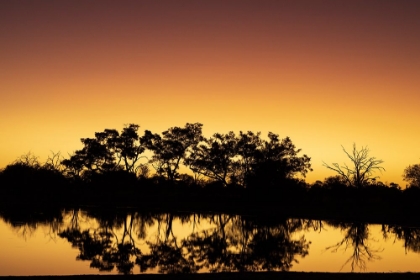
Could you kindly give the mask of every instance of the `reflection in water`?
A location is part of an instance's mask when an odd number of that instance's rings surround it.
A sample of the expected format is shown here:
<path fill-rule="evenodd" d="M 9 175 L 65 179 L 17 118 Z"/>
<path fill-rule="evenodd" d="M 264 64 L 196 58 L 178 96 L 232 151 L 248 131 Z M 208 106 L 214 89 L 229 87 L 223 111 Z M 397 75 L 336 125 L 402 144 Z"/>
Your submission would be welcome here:
<path fill-rule="evenodd" d="M 404 243 L 404 247 L 406 251 L 411 251 L 416 253 L 420 253 L 420 228 L 403 226 L 391 225 L 383 225 L 382 230 L 384 238 L 388 238 L 390 234 L 394 235 L 395 239 L 402 240 Z"/>
<path fill-rule="evenodd" d="M 337 252 L 338 249 L 344 247 L 344 250 L 352 250 L 352 254 L 346 261 L 343 265 L 342 268 L 350 262 L 352 273 L 356 267 L 362 270 L 366 270 L 366 262 L 376 260 L 381 258 L 376 254 L 382 250 L 373 249 L 369 243 L 371 239 L 369 238 L 370 232 L 369 234 L 368 224 L 357 222 L 353 223 L 331 222 L 328 223 L 333 226 L 341 229 L 345 233 L 343 239 L 335 245 L 327 247 L 327 250 L 331 249 L 332 251 Z"/>
<path fill-rule="evenodd" d="M 149 217 L 145 217 L 146 221 L 138 216 L 129 215 L 125 218 L 118 217 L 105 217 L 99 220 L 99 225 L 95 228 L 82 230 L 79 226 L 79 214 L 74 212 L 71 215 L 71 226 L 57 233 L 60 237 L 65 238 L 75 247 L 79 249 L 80 253 L 77 257 L 77 260 L 87 260 L 91 261 L 90 266 L 101 271 L 111 271 L 116 267 L 118 272 L 126 274 L 131 273 L 134 266 L 133 258 L 140 254 L 140 250 L 136 247 L 136 243 L 133 237 L 133 230 L 137 225 L 139 230 L 138 236 L 145 236 L 146 224 L 151 222 Z M 121 233 L 119 236 L 116 231 L 121 229 Z"/>
<path fill-rule="evenodd" d="M 294 220 L 289 220 L 279 224 L 269 226 L 256 224 L 239 216 L 230 217 L 219 215 L 217 221 L 217 227 L 211 230 L 208 230 L 193 234 L 186 240 L 183 243 L 189 254 L 196 263 L 212 272 L 233 271 L 288 270 L 291 268 L 293 261 L 296 261 L 295 255 L 307 256 L 310 242 L 306 241 L 303 236 L 297 240 L 291 240 L 291 233 L 298 229 Z"/>
<path fill-rule="evenodd" d="M 141 213 L 127 210 L 118 212 L 89 209 L 89 211 L 74 210 L 61 212 L 17 213 L 2 212 L 2 217 L 20 237 L 28 239 L 41 223 L 51 237 L 67 240 L 78 252 L 75 260 L 90 262 L 90 267 L 98 271 L 114 271 L 124 274 L 131 274 L 136 267 L 141 272 L 168 273 L 225 272 L 261 271 L 290 271 L 294 264 L 309 254 L 310 242 L 305 237 L 304 232 L 323 232 L 326 227 L 338 228 L 343 234 L 343 238 L 325 249 L 335 252 L 342 250 L 351 252 L 344 262 L 342 268 L 349 264 L 352 272 L 358 268 L 364 270 L 370 261 L 378 259 L 382 250 L 372 247 L 372 237 L 367 223 L 359 223 L 320 221 L 301 219 L 281 219 L 222 214 Z M 382 232 L 384 239 L 402 240 L 406 251 L 420 253 L 420 229 L 393 225 L 382 225 Z"/>
<path fill-rule="evenodd" d="M 52 238 L 54 238 L 56 234 L 62 226 L 63 222 L 63 215 L 62 211 L 48 211 L 38 212 L 25 209 L 18 208 L 14 209 L 13 208 L 6 211 L 0 212 L 0 217 L 7 223 L 12 227 L 16 234 L 26 240 L 36 231 L 39 225 L 47 225 L 48 229 L 47 234 Z"/>
<path fill-rule="evenodd" d="M 201 271 L 210 271 L 215 272 L 289 270 L 296 261 L 296 256 L 305 257 L 308 253 L 310 242 L 306 241 L 303 235 L 297 239 L 292 239 L 292 233 L 302 230 L 306 223 L 296 219 L 283 220 L 279 222 L 263 223 L 254 218 L 234 215 L 218 214 L 187 214 L 183 215 L 171 213 L 157 214 L 142 214 L 135 212 L 118 213 L 102 212 L 82 212 L 78 210 L 72 210 L 65 213 L 60 222 L 50 221 L 51 228 L 56 235 L 69 241 L 79 252 L 76 259 L 90 262 L 90 267 L 103 271 L 111 271 L 115 269 L 120 273 L 127 274 L 133 273 L 133 269 L 137 264 L 142 272 L 179 273 L 193 273 Z M 175 221 L 179 223 L 193 225 L 193 231 L 180 237 L 174 233 L 173 226 Z M 17 226 L 10 218 L 9 221 L 11 225 L 20 229 L 32 226 L 31 222 Z M 23 236 L 30 231 L 21 231 Z M 202 230 L 201 224 L 206 225 Z M 81 225 L 88 224 L 88 228 Z"/>

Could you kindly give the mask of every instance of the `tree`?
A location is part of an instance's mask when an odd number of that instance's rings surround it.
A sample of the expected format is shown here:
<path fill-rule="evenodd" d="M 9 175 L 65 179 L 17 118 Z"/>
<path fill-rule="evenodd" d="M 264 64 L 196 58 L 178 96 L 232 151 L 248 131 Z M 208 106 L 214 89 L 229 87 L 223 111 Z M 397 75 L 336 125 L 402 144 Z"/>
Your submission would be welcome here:
<path fill-rule="evenodd" d="M 186 162 L 194 173 L 201 174 L 226 186 L 230 183 L 230 179 L 235 175 L 235 170 L 237 168 L 233 159 L 237 154 L 236 147 L 236 143 L 237 139 L 233 131 L 226 134 L 215 133 L 210 139 L 203 138 L 203 143 L 194 147 Z"/>
<path fill-rule="evenodd" d="M 410 165 L 406 168 L 405 168 L 403 176 L 404 180 L 408 182 L 410 187 L 416 187 L 420 188 L 420 164 L 413 164 L 415 165 Z"/>
<path fill-rule="evenodd" d="M 194 146 L 198 144 L 202 139 L 202 124 L 198 123 L 191 124 L 187 123 L 184 128 L 178 127 L 173 127 L 163 132 L 161 137 L 159 134 L 154 134 L 150 131 L 146 130 L 144 135 L 140 140 L 143 145 L 154 153 L 150 162 L 156 170 L 159 176 L 163 176 L 170 182 L 174 182 L 178 175 L 178 170 L 181 164 L 186 158 L 189 151 Z"/>
<path fill-rule="evenodd" d="M 57 159 L 59 153 L 53 154 L 53 156 L 48 158 L 47 162 L 43 163 L 39 161 L 38 157 L 29 152 L 28 154 L 22 156 L 12 163 L 6 166 L 1 172 L 1 180 L 0 185 L 2 185 L 2 190 L 9 188 L 8 192 L 16 193 L 24 197 L 24 193 L 29 198 L 34 195 L 52 194 L 56 190 L 56 186 L 65 184 L 65 179 L 59 168 L 61 167 L 57 163 Z"/>
<path fill-rule="evenodd" d="M 209 139 L 204 139 L 204 143 L 197 146 L 188 160 L 190 168 L 196 173 L 202 174 L 225 185 L 239 185 L 245 187 L 273 187 L 281 185 L 286 180 L 293 179 L 296 174 L 300 174 L 304 177 L 311 169 L 310 159 L 307 155 L 297 156 L 301 149 L 297 149 L 289 138 L 279 139 L 278 135 L 270 132 L 268 135 L 269 141 L 260 139 L 260 133 L 254 133 L 250 131 L 244 133 L 241 131 L 237 137 L 232 131 L 225 135 L 216 133 Z"/>
<path fill-rule="evenodd" d="M 241 174 L 238 174 L 238 180 L 242 186 L 247 186 L 248 180 L 255 172 L 255 168 L 259 161 L 263 158 L 265 140 L 264 142 L 260 137 L 261 133 L 260 132 L 254 133 L 249 131 L 245 134 L 241 130 L 237 139 L 237 144 L 236 148 L 237 154 L 237 164 Z"/>
<path fill-rule="evenodd" d="M 329 189 L 334 189 L 336 190 L 341 188 L 342 189 L 346 188 L 347 184 L 347 182 L 343 177 L 339 175 L 334 175 L 336 176 L 330 176 L 324 179 L 323 186 L 324 188 Z"/>
<path fill-rule="evenodd" d="M 276 134 L 269 132 L 268 136 L 269 140 L 262 142 L 262 146 L 255 153 L 256 158 L 252 166 L 252 170 L 248 179 L 248 186 L 260 188 L 267 188 L 278 187 L 287 181 L 295 179 L 295 176 L 299 174 L 305 177 L 308 172 L 312 170 L 310 162 L 311 158 L 306 155 L 298 156 L 302 149 L 297 149 L 289 137 L 282 139 Z"/>
<path fill-rule="evenodd" d="M 66 167 L 66 171 L 68 175 L 77 177 L 81 175 L 103 174 L 108 172 L 119 171 L 123 170 L 130 173 L 136 173 L 137 163 L 145 149 L 140 143 L 138 132 L 139 125 L 134 124 L 130 124 L 122 130 L 121 135 L 116 129 L 106 129 L 102 132 L 95 132 L 95 138 L 82 138 L 81 141 L 84 146 L 81 150 L 77 150 L 69 159 L 64 159 L 61 163 Z"/>
<path fill-rule="evenodd" d="M 145 149 L 140 143 L 140 138 L 138 134 L 139 125 L 134 124 L 130 124 L 124 128 L 119 136 L 115 140 L 115 147 L 116 155 L 118 159 L 118 163 L 123 162 L 123 165 L 126 171 L 136 173 L 138 168 L 143 166 L 136 166 L 141 154 L 143 153 Z"/>
<path fill-rule="evenodd" d="M 351 165 L 350 167 L 346 164 L 340 166 L 338 163 L 333 163 L 332 166 L 325 163 L 325 161 L 323 165 L 328 168 L 338 173 L 339 176 L 342 177 L 348 186 L 360 188 L 368 185 L 380 177 L 372 175 L 376 171 L 386 171 L 381 165 L 384 161 L 369 156 L 369 150 L 366 146 L 357 151 L 356 144 L 353 144 L 353 149 L 351 153 L 347 152 L 342 146 L 344 152 L 351 161 Z"/>

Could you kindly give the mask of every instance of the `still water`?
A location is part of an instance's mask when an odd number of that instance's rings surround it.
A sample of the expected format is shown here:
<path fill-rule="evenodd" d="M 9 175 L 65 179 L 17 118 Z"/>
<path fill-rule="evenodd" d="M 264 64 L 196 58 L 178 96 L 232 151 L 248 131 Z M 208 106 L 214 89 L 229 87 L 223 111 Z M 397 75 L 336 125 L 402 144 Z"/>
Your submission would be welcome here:
<path fill-rule="evenodd" d="M 283 270 L 288 271 L 351 272 L 420 272 L 420 228 L 399 226 L 333 221 L 320 221 L 301 219 L 281 219 L 221 214 L 161 213 L 140 213 L 133 211 L 105 212 L 92 209 L 87 211 L 77 210 L 64 210 L 57 213 L 40 213 L 22 214 L 0 213 L 0 275 L 56 275 L 89 274 L 202 272 Z"/>

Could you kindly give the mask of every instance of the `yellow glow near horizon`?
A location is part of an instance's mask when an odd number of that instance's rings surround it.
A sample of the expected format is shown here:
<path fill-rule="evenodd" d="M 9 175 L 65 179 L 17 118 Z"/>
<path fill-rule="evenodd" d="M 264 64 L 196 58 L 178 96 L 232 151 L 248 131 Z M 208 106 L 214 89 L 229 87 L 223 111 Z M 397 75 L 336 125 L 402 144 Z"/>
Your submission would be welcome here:
<path fill-rule="evenodd" d="M 51 150 L 66 155 L 81 147 L 80 138 L 93 136 L 94 132 L 109 128 L 121 129 L 126 123 L 137 123 L 144 129 L 161 132 L 172 126 L 182 126 L 187 122 L 201 122 L 206 136 L 217 132 L 260 131 L 264 137 L 269 130 L 283 137 L 289 136 L 298 149 L 312 158 L 314 172 L 308 175 L 307 181 L 322 180 L 333 173 L 322 167 L 322 162 L 345 162 L 341 145 L 350 150 L 353 143 L 371 148 L 371 155 L 384 160 L 385 171 L 380 180 L 405 185 L 401 177 L 405 167 L 419 162 L 418 132 L 420 73 L 420 22 L 417 3 L 410 1 L 388 2 L 374 0 L 362 4 L 356 1 L 340 5 L 333 1 L 246 1 L 239 7 L 236 1 L 187 2 L 183 5 L 176 5 L 169 0 L 158 4 L 151 1 L 112 3 L 81 2 L 52 4 L 48 1 L 25 1 L 19 4 L 5 0 L 0 5 L 0 56 L 1 66 L 0 101 L 0 168 L 30 151 L 45 159 Z"/>

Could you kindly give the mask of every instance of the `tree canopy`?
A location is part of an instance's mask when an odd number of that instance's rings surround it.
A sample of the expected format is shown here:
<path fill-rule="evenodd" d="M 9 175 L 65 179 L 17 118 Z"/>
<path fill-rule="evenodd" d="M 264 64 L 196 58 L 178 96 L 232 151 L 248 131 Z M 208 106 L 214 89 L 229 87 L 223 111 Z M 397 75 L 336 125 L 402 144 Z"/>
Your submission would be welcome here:
<path fill-rule="evenodd" d="M 88 177 L 96 173 L 102 174 L 107 172 L 114 171 L 124 170 L 130 173 L 136 173 L 138 165 L 136 165 L 138 161 L 145 149 L 140 143 L 138 133 L 139 125 L 134 124 L 130 124 L 124 127 L 120 134 L 116 129 L 106 129 L 102 132 L 95 132 L 95 138 L 82 138 L 81 141 L 84 147 L 80 150 L 76 150 L 72 156 L 68 159 L 64 159 L 61 163 L 65 166 L 67 175 L 72 176 L 79 176 Z"/>
<path fill-rule="evenodd" d="M 305 176 L 308 171 L 311 171 L 310 159 L 307 155 L 297 156 L 301 149 L 296 149 L 288 137 L 282 140 L 279 139 L 277 135 L 270 132 L 268 135 L 269 140 L 262 140 L 259 133 L 254 133 L 250 131 L 246 133 L 240 132 L 237 137 L 232 131 L 227 134 L 221 134 L 217 133 L 207 139 L 203 137 L 203 143 L 198 145 L 187 161 L 192 171 L 203 175 L 224 185 L 238 185 L 244 187 L 256 187 L 256 185 L 263 187 L 272 187 L 280 185 L 286 179 L 290 179 L 298 174 Z"/>
<path fill-rule="evenodd" d="M 403 176 L 404 180 L 408 182 L 410 187 L 415 187 L 420 188 L 420 164 L 413 164 L 415 165 L 410 165 L 406 168 L 405 168 Z"/>
<path fill-rule="evenodd" d="M 289 137 L 282 139 L 272 132 L 268 133 L 268 139 L 262 139 L 260 132 L 241 132 L 237 135 L 232 131 L 226 134 L 216 133 L 208 139 L 202 135 L 202 123 L 188 123 L 183 127 L 172 127 L 160 134 L 146 130 L 141 137 L 138 133 L 139 125 L 129 124 L 120 133 L 115 129 L 106 129 L 102 132 L 96 132 L 94 138 L 81 138 L 83 148 L 74 152 L 68 159 L 64 159 L 61 163 L 65 166 L 66 176 L 88 179 L 97 174 L 106 174 L 110 172 L 123 171 L 136 174 L 140 171 L 144 173 L 144 166 L 138 163 L 144 152 L 148 151 L 152 155 L 148 161 L 156 172 L 156 176 L 164 178 L 167 182 L 174 183 L 178 180 L 187 177 L 181 175 L 179 171 L 182 166 L 198 176 L 203 176 L 207 181 L 218 183 L 223 186 L 240 186 L 246 188 L 277 187 L 287 180 L 305 176 L 311 169 L 310 158 L 306 155 L 299 156 L 301 150 L 296 148 Z"/>

